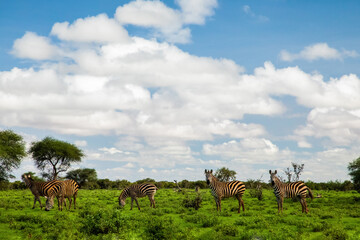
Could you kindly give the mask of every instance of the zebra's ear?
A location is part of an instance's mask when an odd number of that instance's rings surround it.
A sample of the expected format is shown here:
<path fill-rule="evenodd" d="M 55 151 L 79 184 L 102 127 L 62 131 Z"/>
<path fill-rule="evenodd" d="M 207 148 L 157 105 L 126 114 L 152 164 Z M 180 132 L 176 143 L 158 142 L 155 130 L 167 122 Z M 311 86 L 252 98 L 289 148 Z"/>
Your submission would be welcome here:
<path fill-rule="evenodd" d="M 273 173 L 271 172 L 273 171 L 269 170 L 269 174 Z"/>
<path fill-rule="evenodd" d="M 274 173 L 277 174 L 277 170 L 276 169 Z"/>
<path fill-rule="evenodd" d="M 212 168 L 210 171 L 211 175 L 213 172 Z"/>

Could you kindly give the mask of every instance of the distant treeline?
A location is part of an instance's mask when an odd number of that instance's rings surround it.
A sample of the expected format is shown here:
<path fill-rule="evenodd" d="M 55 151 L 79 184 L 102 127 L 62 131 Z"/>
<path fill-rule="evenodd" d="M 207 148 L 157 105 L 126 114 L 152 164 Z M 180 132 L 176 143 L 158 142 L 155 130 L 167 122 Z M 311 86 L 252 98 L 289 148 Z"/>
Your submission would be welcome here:
<path fill-rule="evenodd" d="M 156 181 L 150 178 L 143 179 L 133 182 L 126 180 L 117 180 L 113 181 L 108 179 L 97 179 L 93 181 L 88 181 L 81 184 L 80 188 L 92 190 L 93 189 L 118 189 L 120 190 L 132 184 L 145 182 L 154 183 L 159 189 L 164 188 L 171 188 L 176 189 L 180 188 L 189 189 L 194 189 L 198 186 L 201 189 L 207 189 L 208 187 L 205 181 L 200 180 L 194 181 L 182 180 L 177 183 L 168 181 Z M 314 190 L 330 190 L 343 191 L 358 190 L 360 189 L 355 189 L 353 183 L 347 180 L 345 181 L 334 181 L 322 182 L 318 183 L 310 181 L 305 182 L 307 186 Z M 20 181 L 11 182 L 7 181 L 0 181 L 0 190 L 21 189 L 26 189 L 26 186 L 24 182 Z M 261 187 L 263 189 L 272 189 L 269 183 L 266 183 L 262 181 L 254 180 L 249 180 L 244 182 L 247 189 L 253 189 Z"/>

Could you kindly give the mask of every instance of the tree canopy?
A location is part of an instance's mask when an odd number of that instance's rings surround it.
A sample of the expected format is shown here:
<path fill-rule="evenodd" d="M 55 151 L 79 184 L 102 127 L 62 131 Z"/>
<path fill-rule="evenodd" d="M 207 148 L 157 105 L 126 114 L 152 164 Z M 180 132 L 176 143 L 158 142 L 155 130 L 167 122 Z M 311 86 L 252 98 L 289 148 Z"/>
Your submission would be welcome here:
<path fill-rule="evenodd" d="M 77 182 L 81 187 L 85 185 L 86 183 L 91 182 L 95 182 L 97 179 L 97 174 L 95 169 L 85 168 L 83 169 L 78 169 L 70 171 L 66 174 L 66 178 L 71 179 Z"/>
<path fill-rule="evenodd" d="M 223 167 L 221 168 L 216 170 L 215 174 L 214 175 L 219 181 L 226 182 L 231 181 L 236 179 L 236 172 L 225 167 Z"/>
<path fill-rule="evenodd" d="M 360 190 L 360 157 L 358 158 L 352 162 L 350 162 L 348 166 L 349 174 L 352 178 L 354 184 L 356 189 L 357 188 L 359 192 Z"/>
<path fill-rule="evenodd" d="M 22 136 L 19 135 L 10 130 L 0 131 L 0 180 L 7 180 L 14 177 L 10 173 L 12 170 L 19 167 L 23 158 L 26 156 L 25 146 L 25 142 L 23 140 Z"/>
<path fill-rule="evenodd" d="M 84 155 L 81 149 L 72 144 L 49 137 L 47 137 L 42 140 L 43 141 L 33 142 L 29 151 L 33 158 L 37 167 L 43 172 L 43 176 L 47 176 L 48 179 L 57 179 L 59 173 L 67 171 L 70 167 L 72 163 L 81 162 L 81 159 Z"/>

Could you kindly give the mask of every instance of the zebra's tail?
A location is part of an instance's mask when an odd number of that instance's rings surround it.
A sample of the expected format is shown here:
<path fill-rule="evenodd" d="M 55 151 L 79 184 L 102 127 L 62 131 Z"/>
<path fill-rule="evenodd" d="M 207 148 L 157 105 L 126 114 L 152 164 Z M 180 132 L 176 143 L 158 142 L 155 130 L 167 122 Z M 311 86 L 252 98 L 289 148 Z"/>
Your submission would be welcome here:
<path fill-rule="evenodd" d="M 312 200 L 314 197 L 312 192 L 310 188 L 308 186 L 307 189 L 308 187 L 309 196 Z"/>

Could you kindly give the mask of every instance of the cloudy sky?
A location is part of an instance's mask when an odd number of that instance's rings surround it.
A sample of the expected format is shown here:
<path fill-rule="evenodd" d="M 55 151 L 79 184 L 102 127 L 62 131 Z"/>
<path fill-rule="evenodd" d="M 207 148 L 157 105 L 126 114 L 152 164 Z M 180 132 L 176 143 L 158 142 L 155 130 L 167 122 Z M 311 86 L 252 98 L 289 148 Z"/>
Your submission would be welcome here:
<path fill-rule="evenodd" d="M 360 156 L 360 3 L 356 1 L 288 1 L 284 0 L 242 1 L 209 0 L 123 1 L 107 0 L 61 1 L 1 1 L 0 7 L 0 129 L 11 129 L 25 138 L 27 146 L 48 136 L 75 144 L 85 152 L 86 156 L 76 168 L 96 168 L 99 178 L 138 180 L 148 177 L 158 180 L 202 180 L 204 169 L 216 169 L 224 166 L 236 171 L 238 180 L 259 179 L 268 180 L 268 169 L 276 169 L 281 172 L 293 162 L 306 164 L 302 179 L 316 181 L 343 180 L 349 179 L 347 168 L 349 162 Z M 24 171 L 37 171 L 30 158 L 26 158 L 19 169 L 12 172 L 18 179 Z"/>

